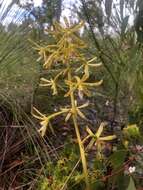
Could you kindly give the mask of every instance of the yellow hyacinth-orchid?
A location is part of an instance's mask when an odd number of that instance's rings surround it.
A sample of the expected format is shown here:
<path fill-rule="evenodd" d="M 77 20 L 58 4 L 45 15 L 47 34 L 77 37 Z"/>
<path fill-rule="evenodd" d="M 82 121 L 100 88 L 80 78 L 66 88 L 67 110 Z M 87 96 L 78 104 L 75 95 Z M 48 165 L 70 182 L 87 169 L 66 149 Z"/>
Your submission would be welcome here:
<path fill-rule="evenodd" d="M 57 95 L 58 93 L 56 84 L 54 80 L 52 79 L 48 80 L 44 78 L 41 78 L 41 81 L 45 83 L 41 83 L 40 86 L 51 86 L 52 91 L 53 91 L 52 95 Z"/>
<path fill-rule="evenodd" d="M 64 64 L 67 60 L 73 56 L 78 56 L 81 54 L 76 50 L 87 47 L 86 46 L 85 43 L 78 37 L 77 36 L 75 33 L 76 32 L 84 25 L 84 22 L 82 20 L 80 23 L 70 27 L 64 27 L 58 23 L 56 21 L 54 24 L 54 30 L 52 31 L 51 32 L 55 38 L 56 39 L 58 40 L 58 43 L 52 47 L 48 46 L 44 48 L 40 49 L 38 48 L 42 54 L 43 56 L 43 52 L 48 51 L 49 53 L 49 48 L 53 50 L 51 54 L 44 59 L 45 62 L 43 67 L 47 69 L 51 67 L 52 63 L 55 63 L 59 61 Z M 68 26 L 69 26 L 69 24 L 65 18 L 65 25 Z"/>
<path fill-rule="evenodd" d="M 80 58 L 79 56 L 79 60 L 83 63 L 82 64 L 79 68 L 76 69 L 76 73 L 77 72 L 83 69 L 85 77 L 88 78 L 89 78 L 89 73 L 90 67 L 92 67 L 96 68 L 101 66 L 103 64 L 101 63 L 95 63 L 97 64 L 93 63 L 91 63 L 97 60 L 97 57 L 95 57 L 87 61 L 82 55 Z"/>
<path fill-rule="evenodd" d="M 51 32 L 52 36 L 53 34 L 55 38 L 58 39 L 60 38 L 61 40 L 61 36 L 64 37 L 62 36 L 66 37 L 69 37 L 77 42 L 78 42 L 78 46 L 79 44 L 84 45 L 82 44 L 86 45 L 85 44 L 80 38 L 75 35 L 75 32 L 78 32 L 80 28 L 82 28 L 84 25 L 84 21 L 81 21 L 79 24 L 71 25 L 70 24 L 66 17 L 64 17 L 64 20 L 65 26 L 62 25 L 55 21 L 54 24 L 53 28 L 55 29 L 53 31 L 49 31 L 50 34 Z"/>
<path fill-rule="evenodd" d="M 32 113 L 33 116 L 37 119 L 42 120 L 40 122 L 41 128 L 37 131 L 40 132 L 42 137 L 45 135 L 48 124 L 50 119 L 49 118 L 49 117 L 44 114 L 43 114 L 40 112 L 34 107 Z M 33 113 L 34 110 L 37 114 L 37 115 Z"/>
<path fill-rule="evenodd" d="M 104 128 L 107 124 L 106 122 L 102 122 L 99 127 L 96 133 L 94 134 L 88 126 L 86 128 L 87 133 L 88 133 L 87 137 L 83 140 L 84 143 L 86 139 L 87 141 L 87 139 L 92 138 L 88 146 L 88 150 L 89 149 L 95 144 L 95 145 L 99 144 L 104 141 L 109 141 L 113 140 L 117 138 L 116 135 L 110 135 L 103 137 L 101 135 L 104 129 Z"/>
<path fill-rule="evenodd" d="M 52 95 L 57 95 L 58 93 L 57 87 L 60 87 L 57 83 L 58 78 L 66 71 L 61 71 L 60 73 L 56 75 L 54 79 L 50 79 L 50 80 L 43 78 L 39 79 L 44 83 L 40 83 L 40 86 L 46 86 L 44 87 L 48 86 L 51 86 L 52 91 L 53 91 Z"/>
<path fill-rule="evenodd" d="M 39 131 L 43 137 L 44 136 L 49 125 L 51 120 L 57 116 L 61 114 L 65 114 L 65 119 L 66 123 L 70 118 L 72 120 L 76 135 L 80 151 L 81 158 L 85 180 L 86 185 L 86 189 L 89 190 L 88 168 L 87 166 L 85 150 L 84 143 L 81 138 L 80 129 L 78 125 L 78 118 L 82 119 L 87 120 L 86 116 L 84 114 L 81 110 L 87 107 L 90 104 L 87 102 L 79 106 L 76 100 L 77 96 L 76 96 L 78 91 L 79 96 L 82 97 L 82 94 L 89 96 L 90 94 L 90 88 L 98 86 L 102 84 L 102 80 L 95 82 L 89 82 L 86 80 L 90 78 L 90 67 L 97 67 L 101 66 L 101 63 L 96 64 L 92 63 L 98 59 L 95 57 L 89 60 L 86 59 L 83 53 L 81 53 L 83 48 L 87 47 L 86 43 L 79 37 L 78 33 L 80 29 L 84 26 L 84 22 L 82 20 L 79 24 L 71 25 L 69 21 L 65 17 L 64 19 L 65 24 L 64 26 L 56 22 L 55 22 L 52 30 L 47 32 L 53 35 L 54 40 L 54 44 L 43 46 L 42 47 L 36 44 L 35 43 L 36 48 L 35 49 L 39 52 L 40 56 L 44 61 L 43 65 L 44 69 L 51 71 L 52 69 L 54 70 L 55 68 L 60 71 L 59 74 L 52 75 L 52 78 L 49 79 L 41 78 L 41 82 L 40 86 L 49 86 L 52 90 L 52 94 L 55 95 L 58 93 L 58 87 L 63 90 L 63 92 L 67 91 L 65 97 L 68 97 L 70 101 L 70 106 L 63 108 L 58 112 L 56 112 L 48 116 L 39 112 L 36 108 L 32 108 L 35 113 L 32 113 L 34 117 L 40 120 L 41 127 Z M 101 135 L 103 131 L 103 126 L 101 125 L 95 134 L 88 127 L 87 129 L 88 135 L 85 139 L 91 138 L 90 146 L 91 145 L 98 142 L 104 141 L 111 140 L 116 137 L 112 135 L 111 136 L 103 137 Z M 82 77 L 76 74 L 79 71 L 85 72 Z M 59 84 L 63 85 L 62 88 Z"/>
<path fill-rule="evenodd" d="M 86 107 L 90 104 L 87 102 L 84 104 L 80 106 L 77 106 L 77 102 L 75 100 L 75 108 L 61 108 L 62 111 L 67 112 L 68 112 L 68 113 L 65 119 L 66 122 L 69 120 L 72 115 L 76 115 L 76 118 L 78 114 L 82 119 L 87 120 L 86 116 L 82 113 L 80 109 L 81 109 Z"/>
<path fill-rule="evenodd" d="M 43 59 L 45 63 L 47 59 L 49 54 L 53 53 L 53 51 L 54 53 L 57 47 L 57 45 L 51 44 L 53 45 L 41 46 L 40 45 L 36 43 L 31 40 L 28 40 L 33 44 L 34 44 L 35 47 L 33 48 L 38 51 L 38 53 L 40 56 L 37 61 L 41 61 L 39 60 Z"/>
<path fill-rule="evenodd" d="M 96 87 L 101 85 L 103 81 L 104 80 L 101 80 L 97 82 L 92 83 L 88 82 L 86 82 L 87 78 L 85 75 L 81 78 L 77 76 L 74 77 L 76 81 L 74 82 L 66 80 L 65 83 L 70 86 L 71 84 L 72 88 L 72 92 L 73 91 L 77 89 L 79 92 L 80 93 L 84 94 L 88 96 L 89 96 L 91 95 L 89 89 L 88 91 L 89 87 Z M 65 95 L 65 97 L 69 96 L 71 92 L 70 89 Z"/>
<path fill-rule="evenodd" d="M 64 113 L 68 111 L 66 110 L 62 110 L 58 112 L 52 114 L 48 116 L 46 116 L 46 115 L 41 113 L 39 110 L 34 107 L 33 106 L 32 114 L 35 118 L 41 120 L 40 122 L 41 128 L 37 131 L 40 132 L 40 133 L 43 138 L 45 134 L 49 123 L 51 120 L 52 119 L 59 115 L 63 114 Z"/>

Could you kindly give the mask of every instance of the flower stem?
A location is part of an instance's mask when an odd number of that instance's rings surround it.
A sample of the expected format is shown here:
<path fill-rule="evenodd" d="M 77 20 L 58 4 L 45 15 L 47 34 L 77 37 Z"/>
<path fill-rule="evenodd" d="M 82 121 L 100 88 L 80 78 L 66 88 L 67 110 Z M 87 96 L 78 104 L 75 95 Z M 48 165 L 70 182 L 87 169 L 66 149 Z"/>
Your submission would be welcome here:
<path fill-rule="evenodd" d="M 86 190 L 90 190 L 89 182 L 88 178 L 88 174 L 87 165 L 85 153 L 84 147 L 81 139 L 79 128 L 77 120 L 77 116 L 76 109 L 75 100 L 74 93 L 72 89 L 72 87 L 70 84 L 70 98 L 71 102 L 72 110 L 74 110 L 74 112 L 72 116 L 73 123 L 74 125 L 77 138 L 80 151 L 81 158 L 83 169 L 83 171 L 85 179 L 86 186 Z M 69 67 L 68 72 L 68 80 L 71 81 L 72 81 L 72 77 L 71 70 Z"/>

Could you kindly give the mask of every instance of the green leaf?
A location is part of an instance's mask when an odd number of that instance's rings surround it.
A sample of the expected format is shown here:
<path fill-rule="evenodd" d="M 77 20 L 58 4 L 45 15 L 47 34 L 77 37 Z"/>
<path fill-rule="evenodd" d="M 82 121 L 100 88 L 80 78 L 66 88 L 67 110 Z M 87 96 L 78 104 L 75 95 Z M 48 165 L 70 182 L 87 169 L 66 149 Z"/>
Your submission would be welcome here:
<path fill-rule="evenodd" d="M 133 178 L 131 176 L 130 179 L 129 184 L 126 190 L 136 190 L 135 184 Z"/>
<path fill-rule="evenodd" d="M 114 169 L 116 169 L 121 166 L 122 166 L 123 162 L 124 163 L 127 152 L 126 150 L 119 150 L 115 152 L 111 155 L 109 160 Z"/>
<path fill-rule="evenodd" d="M 94 183 L 91 183 L 91 190 L 100 190 L 98 189 L 103 190 L 105 189 L 105 184 L 103 182 L 99 181 L 94 181 Z"/>
<path fill-rule="evenodd" d="M 130 179 L 128 175 L 124 175 L 124 170 L 121 174 L 116 176 L 115 178 L 118 189 L 119 190 L 125 190 L 127 187 L 129 183 L 129 179 Z"/>

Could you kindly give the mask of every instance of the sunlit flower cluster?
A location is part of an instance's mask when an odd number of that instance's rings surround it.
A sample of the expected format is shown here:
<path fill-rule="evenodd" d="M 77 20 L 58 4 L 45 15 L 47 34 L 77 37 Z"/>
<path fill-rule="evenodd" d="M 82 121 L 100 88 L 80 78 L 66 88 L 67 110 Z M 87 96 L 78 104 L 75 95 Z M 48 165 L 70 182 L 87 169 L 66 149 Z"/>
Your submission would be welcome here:
<path fill-rule="evenodd" d="M 41 79 L 40 86 L 47 87 L 51 88 L 52 95 L 57 95 L 58 91 L 61 87 L 59 83 L 60 80 L 63 80 L 68 89 L 64 97 L 69 97 L 73 93 L 77 93 L 81 99 L 84 95 L 89 96 L 91 95 L 90 88 L 96 87 L 102 84 L 102 80 L 95 82 L 88 82 L 90 75 L 89 71 L 91 67 L 97 67 L 101 66 L 101 63 L 92 63 L 98 60 L 96 57 L 89 60 L 86 60 L 85 56 L 81 53 L 81 49 L 85 48 L 86 44 L 78 37 L 77 33 L 80 29 L 80 28 L 84 26 L 84 22 L 82 21 L 78 24 L 70 26 L 70 24 L 65 17 L 65 27 L 60 24 L 56 22 L 55 23 L 52 31 L 47 31 L 54 36 L 55 44 L 51 44 L 43 47 L 37 44 L 35 49 L 39 51 L 40 59 L 44 60 L 43 68 L 49 69 L 53 66 L 58 65 L 63 67 L 58 74 L 56 74 L 54 78 L 47 79 L 42 77 Z M 61 111 L 57 112 L 53 114 L 52 118 L 60 114 L 67 113 L 65 119 L 66 123 L 71 117 L 74 114 L 86 120 L 86 116 L 81 112 L 81 109 L 87 107 L 88 103 L 78 106 L 75 100 L 75 108 L 62 108 Z M 41 127 L 40 131 L 43 137 L 47 129 L 46 128 L 51 118 L 50 116 L 46 116 L 41 113 L 34 107 L 34 111 L 38 114 L 38 116 L 34 113 L 34 117 L 41 120 L 40 125 L 41 123 Z M 76 73 L 83 71 L 83 76 L 79 77 Z M 73 74 L 72 78 L 68 78 L 69 70 Z M 78 61 L 78 64 L 75 71 L 71 69 L 75 67 L 74 66 Z"/>

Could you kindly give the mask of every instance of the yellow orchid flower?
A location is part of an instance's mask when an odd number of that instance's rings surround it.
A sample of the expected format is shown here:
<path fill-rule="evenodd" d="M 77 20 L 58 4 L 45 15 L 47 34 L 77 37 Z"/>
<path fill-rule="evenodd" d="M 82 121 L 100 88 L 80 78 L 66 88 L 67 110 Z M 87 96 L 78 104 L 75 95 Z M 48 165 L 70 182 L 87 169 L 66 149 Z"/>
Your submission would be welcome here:
<path fill-rule="evenodd" d="M 52 52 L 56 52 L 55 51 L 58 46 L 53 44 L 51 45 L 44 46 L 40 46 L 40 45 L 36 43 L 31 40 L 29 40 L 30 42 L 34 44 L 35 48 L 34 46 L 34 49 L 37 50 L 40 56 L 37 61 L 41 61 L 39 60 L 44 59 L 45 63 L 47 59 L 49 54 L 54 53 Z"/>
<path fill-rule="evenodd" d="M 58 93 L 56 84 L 54 80 L 52 79 L 48 80 L 44 78 L 41 78 L 41 81 L 44 82 L 45 82 L 45 84 L 43 83 L 40 84 L 40 86 L 51 86 L 51 88 L 53 91 L 52 95 L 57 95 Z"/>
<path fill-rule="evenodd" d="M 72 88 L 71 88 L 73 92 L 74 90 L 78 89 L 79 93 L 86 94 L 84 95 L 90 96 L 90 91 L 87 89 L 90 87 L 96 87 L 102 84 L 103 80 L 101 80 L 97 82 L 91 83 L 85 82 L 87 79 L 88 78 L 84 75 L 81 79 L 77 76 L 74 77 L 76 81 L 77 82 L 74 82 L 66 80 L 65 83 L 70 86 L 71 84 Z M 65 94 L 65 97 L 69 96 L 71 92 L 71 90 L 69 91 Z"/>
<path fill-rule="evenodd" d="M 48 124 L 50 119 L 49 118 L 49 117 L 44 114 L 43 114 L 40 112 L 34 107 L 33 106 L 32 114 L 35 118 L 41 120 L 40 124 L 41 126 L 41 128 L 37 131 L 42 134 L 40 135 L 43 137 L 45 135 Z M 39 115 L 34 114 L 33 111 L 34 111 Z"/>
<path fill-rule="evenodd" d="M 96 133 L 94 134 L 88 126 L 87 125 L 86 130 L 88 134 L 88 136 L 83 139 L 83 141 L 84 143 L 87 139 L 92 138 L 88 146 L 88 149 L 92 149 L 91 148 L 94 144 L 96 145 L 102 143 L 104 141 L 109 141 L 113 140 L 117 138 L 116 135 L 110 135 L 105 137 L 101 137 L 102 131 L 103 133 L 104 128 L 107 124 L 106 122 L 102 122 L 98 129 Z"/>
<path fill-rule="evenodd" d="M 57 63 L 59 60 L 59 51 L 57 50 L 56 49 L 53 53 L 48 56 L 46 60 L 44 60 L 45 62 L 43 65 L 44 68 L 46 69 L 50 69 L 53 63 Z"/>
<path fill-rule="evenodd" d="M 76 72 L 80 71 L 82 68 L 84 71 L 84 75 L 85 73 L 86 78 L 89 78 L 89 71 L 90 67 L 96 67 L 94 68 L 99 67 L 103 64 L 101 63 L 95 63 L 97 64 L 93 63 L 95 64 L 91 63 L 97 60 L 97 57 L 95 57 L 87 61 L 86 61 L 84 57 L 80 56 L 82 57 L 79 57 L 79 61 L 83 62 L 83 63 L 80 67 L 76 69 Z"/>
<path fill-rule="evenodd" d="M 43 83 L 40 84 L 40 86 L 51 86 L 52 91 L 53 91 L 52 95 L 57 95 L 58 94 L 57 87 L 59 86 L 60 87 L 57 83 L 58 78 L 65 72 L 65 71 L 66 70 L 62 71 L 58 74 L 56 75 L 54 79 L 50 79 L 50 80 L 43 78 L 40 79 Z"/>
<path fill-rule="evenodd" d="M 70 24 L 66 17 L 64 17 L 64 20 L 65 26 L 62 25 L 55 21 L 54 26 L 54 31 L 49 32 L 52 33 L 56 38 L 60 37 L 61 39 L 61 36 L 69 37 L 70 36 L 74 37 L 74 40 L 78 41 L 76 42 L 81 42 L 81 44 L 84 44 L 83 41 L 78 38 L 75 34 L 75 32 L 80 31 L 78 30 L 84 26 L 84 21 L 82 21 L 78 24 L 72 25 L 70 27 Z"/>
<path fill-rule="evenodd" d="M 52 65 L 53 64 L 58 62 L 65 63 L 69 60 L 70 57 L 75 56 L 73 57 L 77 57 L 81 54 L 77 50 L 81 48 L 85 48 L 86 46 L 84 42 L 74 33 L 77 31 L 79 31 L 80 28 L 84 26 L 84 22 L 82 21 L 78 24 L 77 24 L 70 26 L 70 24 L 66 18 L 64 18 L 65 23 L 65 27 L 62 25 L 56 22 L 54 24 L 54 30 L 50 32 L 51 34 L 52 32 L 53 36 L 57 41 L 57 43 L 52 45 L 49 45 L 42 47 L 34 42 L 32 42 L 36 47 L 35 49 L 39 51 L 40 59 L 39 57 L 39 61 L 42 57 L 44 60 L 44 65 L 43 65 L 45 69 L 49 69 Z"/>
<path fill-rule="evenodd" d="M 45 134 L 47 129 L 47 125 L 48 127 L 50 120 L 51 122 L 51 119 L 55 118 L 55 117 L 64 113 L 68 111 L 67 110 L 63 110 L 52 114 L 48 116 L 47 116 L 44 114 L 43 114 L 34 107 L 33 106 L 32 114 L 35 118 L 41 120 L 40 124 L 41 126 L 41 128 L 37 131 L 41 134 L 42 138 Z M 33 111 L 37 113 L 38 114 L 34 114 Z"/>
<path fill-rule="evenodd" d="M 50 48 L 53 48 L 55 49 L 54 50 L 51 54 L 45 61 L 44 66 L 45 68 L 49 68 L 52 64 L 53 63 L 57 62 L 58 61 L 62 61 L 60 62 L 65 63 L 71 57 L 74 55 L 78 56 L 81 54 L 76 50 L 78 49 L 86 47 L 85 43 L 79 38 L 77 36 L 75 33 L 77 31 L 84 25 L 84 23 L 83 21 L 78 24 L 74 26 L 70 26 L 70 25 L 67 20 L 68 19 L 65 19 L 65 23 L 66 27 L 64 27 L 60 24 L 56 22 L 55 21 L 54 27 L 54 31 L 52 31 L 53 36 L 58 40 L 57 44 L 54 46 Z M 47 49 L 51 47 L 50 46 L 46 46 L 48 47 L 44 49 Z M 56 50 L 55 48 L 56 47 Z"/>
<path fill-rule="evenodd" d="M 65 121 L 67 122 L 73 114 L 77 116 L 78 114 L 82 119 L 87 120 L 86 116 L 79 110 L 86 107 L 90 104 L 87 102 L 84 104 L 80 106 L 77 106 L 77 102 L 75 100 L 75 109 L 71 108 L 62 108 L 61 110 L 65 112 L 68 112 L 67 117 L 66 115 Z"/>
<path fill-rule="evenodd" d="M 47 50 L 43 50 L 42 48 L 42 55 L 44 51 L 44 65 L 43 65 L 45 69 L 49 69 L 52 65 L 52 64 L 61 63 L 65 64 L 71 57 L 77 57 L 79 53 L 77 50 L 77 49 L 81 48 L 78 45 L 68 41 L 64 36 L 63 39 L 61 39 L 57 45 L 57 49 L 55 49 L 52 51 L 51 52 L 50 51 L 46 49 Z M 50 53 L 50 55 L 48 55 L 49 53 L 49 51 Z"/>

